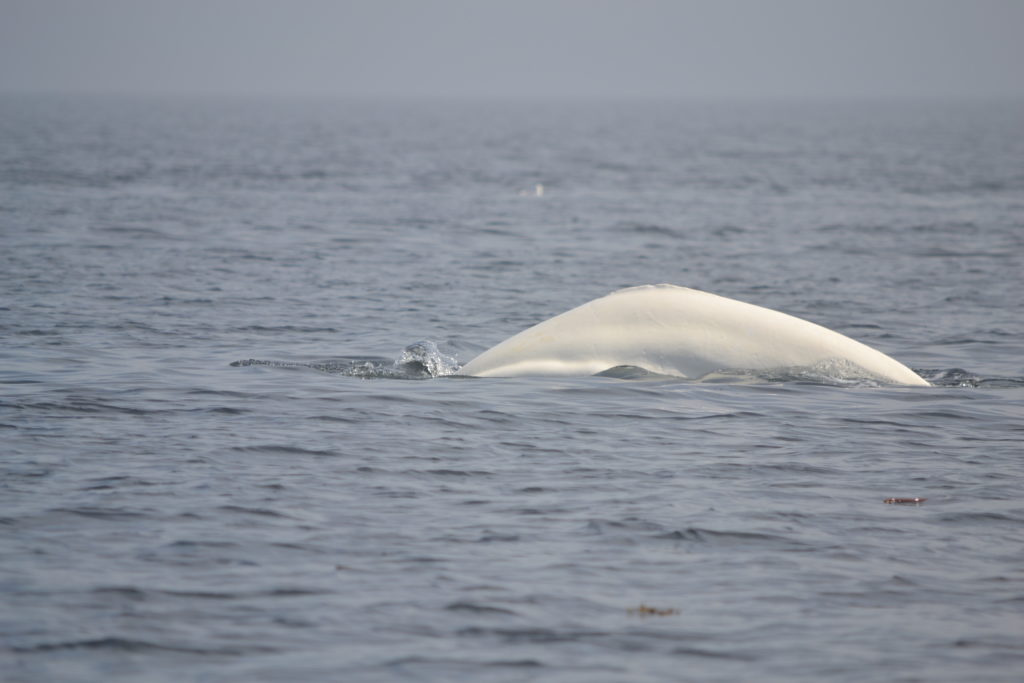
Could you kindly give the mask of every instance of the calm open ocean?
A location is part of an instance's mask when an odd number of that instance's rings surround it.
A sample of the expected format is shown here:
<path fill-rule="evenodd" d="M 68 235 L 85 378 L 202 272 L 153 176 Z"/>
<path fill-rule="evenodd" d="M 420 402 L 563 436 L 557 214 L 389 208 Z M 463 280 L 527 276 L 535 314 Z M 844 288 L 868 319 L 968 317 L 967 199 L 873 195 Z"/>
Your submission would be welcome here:
<path fill-rule="evenodd" d="M 3 681 L 468 681 L 1018 681 L 1024 668 L 1024 104 L 865 103 L 793 104 L 362 102 L 8 96 L 0 100 L 0 673 Z M 482 379 L 436 377 L 521 329 L 623 286 L 664 282 L 690 286 L 807 318 L 880 349 L 936 383 L 930 389 L 738 376 L 733 383 L 614 377 Z M 927 497 L 918 505 L 884 504 L 889 497 Z"/>

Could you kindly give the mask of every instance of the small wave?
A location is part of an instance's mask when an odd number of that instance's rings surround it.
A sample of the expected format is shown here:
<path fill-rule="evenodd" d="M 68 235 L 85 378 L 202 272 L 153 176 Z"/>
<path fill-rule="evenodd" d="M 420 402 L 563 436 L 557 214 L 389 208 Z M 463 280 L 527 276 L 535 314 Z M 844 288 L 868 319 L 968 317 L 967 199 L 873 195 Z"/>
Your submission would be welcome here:
<path fill-rule="evenodd" d="M 944 387 L 987 388 L 1024 388 L 1024 378 L 1012 377 L 982 377 L 963 369 L 957 368 L 949 369 L 914 369 L 918 374 L 935 386 Z"/>
<path fill-rule="evenodd" d="M 239 655 L 276 652 L 275 648 L 264 646 L 233 646 L 214 648 L 177 644 L 158 643 L 131 638 L 112 637 L 35 644 L 31 646 L 17 646 L 13 648 L 16 652 L 46 652 L 63 650 L 96 649 L 135 653 L 169 652 L 202 655 L 214 655 L 235 656 Z"/>
<path fill-rule="evenodd" d="M 411 656 L 392 660 L 385 665 L 392 667 L 409 667 L 421 671 L 425 668 L 464 669 L 489 668 L 542 668 L 546 665 L 536 659 L 509 660 L 479 660 L 451 658 L 436 658 L 421 656 Z"/>
<path fill-rule="evenodd" d="M 854 364 L 844 361 L 836 360 L 805 367 L 780 368 L 769 370 L 723 370 L 710 373 L 696 380 L 701 383 L 756 383 L 760 382 L 779 383 L 795 382 L 847 387 L 884 387 L 893 385 L 874 376 Z M 1024 377 L 983 377 L 960 368 L 944 369 L 923 369 L 913 368 L 914 372 L 934 386 L 943 387 L 987 388 L 1024 388 Z"/>
<path fill-rule="evenodd" d="M 493 628 L 478 626 L 469 626 L 458 630 L 459 635 L 465 637 L 493 637 L 509 643 L 535 643 L 546 644 L 560 642 L 571 642 L 589 638 L 602 638 L 607 637 L 608 633 L 601 631 L 565 631 L 548 628 L 538 627 L 508 628 Z"/>
<path fill-rule="evenodd" d="M 683 656 L 745 661 L 754 661 L 758 658 L 752 654 L 741 652 L 729 652 L 693 647 L 677 647 L 672 650 L 672 654 Z"/>
<path fill-rule="evenodd" d="M 476 614 L 489 614 L 516 615 L 514 611 L 507 609 L 479 603 L 461 601 L 451 603 L 444 608 L 450 611 L 466 612 Z"/>
<path fill-rule="evenodd" d="M 50 512 L 102 520 L 118 521 L 123 520 L 133 520 L 146 516 L 145 512 L 129 510 L 120 508 L 81 507 L 73 508 L 57 507 L 50 510 Z"/>
<path fill-rule="evenodd" d="M 797 366 L 766 369 L 720 369 L 692 379 L 660 374 L 635 366 L 616 366 L 596 374 L 596 376 L 635 381 L 640 380 L 690 382 L 704 384 L 806 383 L 843 387 L 875 387 L 892 386 L 891 382 L 887 381 L 844 359 L 830 359 L 807 366 Z"/>
<path fill-rule="evenodd" d="M 648 235 L 666 237 L 677 239 L 685 237 L 685 233 L 679 230 L 673 228 L 655 224 L 641 223 L 622 223 L 611 228 L 611 231 L 623 233 L 631 233 L 641 235 Z"/>
<path fill-rule="evenodd" d="M 830 359 L 806 366 L 783 367 L 761 370 L 721 370 L 707 374 L 696 381 L 703 383 L 751 383 L 762 382 L 781 383 L 794 382 L 846 387 L 874 387 L 891 386 L 891 382 L 886 381 L 867 371 L 858 365 L 843 359 Z"/>
<path fill-rule="evenodd" d="M 331 327 L 308 327 L 289 325 L 273 326 L 252 325 L 240 328 L 239 331 L 255 332 L 260 333 L 307 333 L 311 334 L 316 333 L 337 333 L 338 329 Z"/>
<path fill-rule="evenodd" d="M 366 379 L 392 379 L 415 380 L 435 378 L 454 374 L 461 367 L 457 360 L 441 351 L 435 342 L 427 340 L 421 340 L 406 347 L 399 358 L 395 360 L 373 357 L 345 358 L 308 362 L 309 363 L 251 359 L 235 361 L 229 364 L 234 367 L 264 366 L 278 368 L 307 368 L 327 373 Z"/>
<path fill-rule="evenodd" d="M 243 453 L 255 453 L 277 455 L 329 456 L 335 456 L 340 455 L 338 451 L 327 449 L 309 449 L 287 444 L 272 444 L 261 444 L 246 446 L 236 446 L 231 448 L 232 451 Z"/>
<path fill-rule="evenodd" d="M 711 544 L 730 547 L 741 547 L 745 548 L 758 547 L 776 548 L 782 550 L 792 550 L 806 548 L 805 544 L 794 539 L 772 534 L 737 531 L 725 531 L 702 528 L 690 527 L 683 530 L 676 530 L 666 533 L 658 534 L 653 537 L 657 539 L 693 543 Z"/>

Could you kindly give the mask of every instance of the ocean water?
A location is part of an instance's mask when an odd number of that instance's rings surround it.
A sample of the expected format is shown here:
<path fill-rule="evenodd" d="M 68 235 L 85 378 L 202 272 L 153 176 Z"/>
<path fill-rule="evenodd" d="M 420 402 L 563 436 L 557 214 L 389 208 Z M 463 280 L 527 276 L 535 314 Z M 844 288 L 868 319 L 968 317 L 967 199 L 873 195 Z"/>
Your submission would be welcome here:
<path fill-rule="evenodd" d="M 358 102 L 7 96 L 0 100 L 0 675 L 6 681 L 866 681 L 1015 681 L 1024 667 L 1024 105 L 1007 103 Z M 444 376 L 485 348 L 536 322 L 621 287 L 660 281 L 695 287 L 807 318 L 887 352 L 935 384 L 912 389 L 805 376 L 735 377 L 703 382 L 651 377 L 469 379 Z M 893 498 L 926 498 L 918 504 L 885 504 Z"/>

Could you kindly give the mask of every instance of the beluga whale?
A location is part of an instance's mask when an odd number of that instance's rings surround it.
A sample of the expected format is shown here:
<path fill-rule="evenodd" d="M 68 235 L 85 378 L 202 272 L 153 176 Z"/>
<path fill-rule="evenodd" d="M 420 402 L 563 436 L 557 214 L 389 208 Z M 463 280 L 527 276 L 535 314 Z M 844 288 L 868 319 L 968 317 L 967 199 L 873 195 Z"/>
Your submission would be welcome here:
<path fill-rule="evenodd" d="M 537 324 L 488 349 L 460 368 L 456 375 L 485 377 L 597 375 L 619 367 L 639 368 L 653 374 L 700 380 L 717 373 L 784 373 L 802 369 L 839 377 L 868 379 L 883 383 L 914 386 L 930 386 L 928 382 L 900 362 L 866 345 L 814 323 L 781 312 L 694 289 L 667 284 L 635 286 L 619 290 Z"/>

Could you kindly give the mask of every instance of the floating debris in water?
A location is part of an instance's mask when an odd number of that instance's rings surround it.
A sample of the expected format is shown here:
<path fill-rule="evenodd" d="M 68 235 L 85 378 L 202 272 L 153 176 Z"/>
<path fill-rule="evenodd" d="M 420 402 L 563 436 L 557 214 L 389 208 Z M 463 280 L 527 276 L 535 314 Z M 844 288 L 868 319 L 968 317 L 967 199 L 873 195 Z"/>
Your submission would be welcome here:
<path fill-rule="evenodd" d="M 887 504 L 919 504 L 925 502 L 928 498 L 918 497 L 894 497 L 885 499 L 883 502 Z"/>

